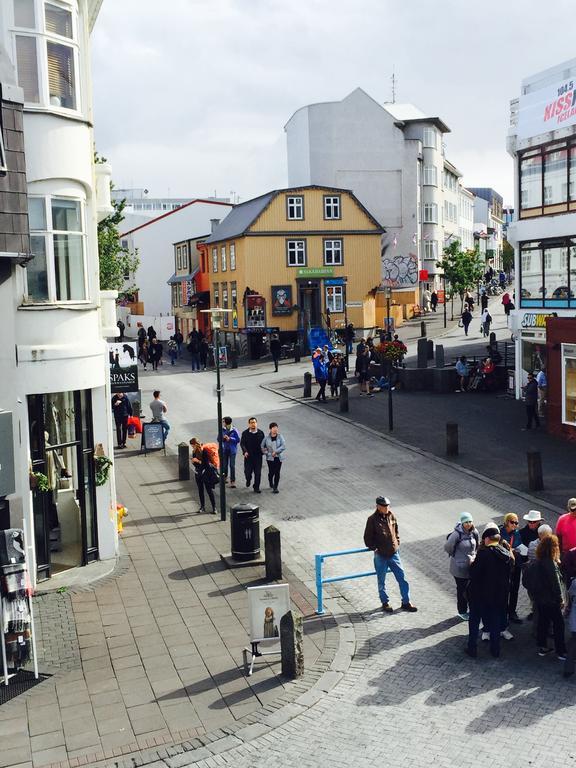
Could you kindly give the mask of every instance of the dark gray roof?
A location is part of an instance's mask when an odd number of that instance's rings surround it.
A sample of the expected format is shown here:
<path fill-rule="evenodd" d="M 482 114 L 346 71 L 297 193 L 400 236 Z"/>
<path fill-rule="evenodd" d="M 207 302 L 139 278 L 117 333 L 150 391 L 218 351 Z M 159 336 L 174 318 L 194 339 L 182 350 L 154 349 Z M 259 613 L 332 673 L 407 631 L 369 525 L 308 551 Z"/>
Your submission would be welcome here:
<path fill-rule="evenodd" d="M 225 218 L 216 228 L 214 232 L 205 240 L 205 244 L 209 244 L 233 238 L 242 235 L 264 210 L 272 199 L 278 192 L 272 191 L 261 196 L 236 205 Z"/>

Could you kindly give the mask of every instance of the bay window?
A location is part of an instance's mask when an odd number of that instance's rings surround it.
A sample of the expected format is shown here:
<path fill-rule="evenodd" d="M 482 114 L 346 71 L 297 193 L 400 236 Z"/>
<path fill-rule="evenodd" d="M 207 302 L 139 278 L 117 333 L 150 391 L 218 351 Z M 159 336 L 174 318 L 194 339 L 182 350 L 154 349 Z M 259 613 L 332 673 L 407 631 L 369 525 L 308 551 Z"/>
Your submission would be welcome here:
<path fill-rule="evenodd" d="M 438 223 L 438 207 L 436 203 L 424 203 L 423 210 L 423 223 Z"/>
<path fill-rule="evenodd" d="M 66 302 L 83 301 L 87 299 L 85 257 L 85 240 L 81 200 L 53 197 L 30 197 L 29 202 L 29 219 L 31 248 L 34 258 L 26 267 L 27 293 L 29 300 L 33 302 Z"/>
<path fill-rule="evenodd" d="M 576 241 L 567 237 L 566 239 L 530 242 L 520 244 L 520 272 L 521 290 L 520 307 L 576 307 L 575 293 L 576 287 Z"/>

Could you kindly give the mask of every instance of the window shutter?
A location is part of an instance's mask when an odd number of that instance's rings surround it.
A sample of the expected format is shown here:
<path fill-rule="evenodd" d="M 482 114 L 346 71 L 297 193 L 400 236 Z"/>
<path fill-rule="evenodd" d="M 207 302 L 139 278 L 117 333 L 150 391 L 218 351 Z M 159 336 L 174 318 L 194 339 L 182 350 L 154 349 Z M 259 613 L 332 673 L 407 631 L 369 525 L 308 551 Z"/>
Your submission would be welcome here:
<path fill-rule="evenodd" d="M 73 49 L 63 45 L 50 42 L 47 43 L 48 66 L 49 96 L 52 104 L 56 98 L 60 102 L 56 105 L 71 109 L 76 109 L 75 97 Z"/>
<path fill-rule="evenodd" d="M 20 35 L 16 37 L 16 53 L 17 59 L 18 81 L 19 86 L 23 89 L 25 101 L 31 103 L 39 103 L 38 69 L 36 45 L 36 38 L 32 37 Z"/>

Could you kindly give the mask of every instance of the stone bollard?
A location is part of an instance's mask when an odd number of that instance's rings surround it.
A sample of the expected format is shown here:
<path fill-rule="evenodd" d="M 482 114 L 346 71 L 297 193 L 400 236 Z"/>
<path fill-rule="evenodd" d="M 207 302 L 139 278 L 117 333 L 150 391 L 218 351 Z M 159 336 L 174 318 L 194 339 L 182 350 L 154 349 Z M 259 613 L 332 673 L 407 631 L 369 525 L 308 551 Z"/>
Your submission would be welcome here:
<path fill-rule="evenodd" d="M 275 526 L 271 525 L 264 530 L 265 552 L 265 559 L 266 581 L 282 580 L 281 541 L 280 531 Z"/>
<path fill-rule="evenodd" d="M 427 340 L 427 359 L 429 360 L 433 360 L 434 358 L 434 344 L 433 340 Z"/>
<path fill-rule="evenodd" d="M 182 481 L 190 479 L 190 464 L 189 447 L 188 443 L 181 442 L 178 446 L 178 479 Z"/>
<path fill-rule="evenodd" d="M 339 407 L 339 411 L 346 414 L 349 410 L 349 392 L 347 384 L 341 384 L 340 390 Z"/>
<path fill-rule="evenodd" d="M 312 375 L 309 371 L 304 374 L 304 385 L 303 398 L 310 398 L 312 395 Z"/>
<path fill-rule="evenodd" d="M 233 346 L 230 350 L 229 358 L 230 364 L 231 369 L 238 369 L 238 361 L 239 353 L 237 347 Z"/>
<path fill-rule="evenodd" d="M 527 451 L 528 475 L 528 479 L 529 489 L 533 491 L 540 491 L 544 489 L 541 456 L 540 452 L 536 451 Z"/>
<path fill-rule="evenodd" d="M 303 621 L 301 615 L 294 615 L 292 611 L 288 611 L 285 615 L 281 617 L 280 624 L 281 664 L 281 671 L 284 676 L 290 680 L 295 679 L 303 675 L 304 671 L 303 636 Z"/>
<path fill-rule="evenodd" d="M 449 456 L 457 456 L 459 452 L 458 423 L 448 422 L 446 425 L 446 454 Z"/>
<path fill-rule="evenodd" d="M 445 363 L 444 346 L 436 344 L 435 353 L 435 365 L 437 369 L 442 369 L 445 367 Z"/>
<path fill-rule="evenodd" d="M 294 359 L 295 363 L 299 363 L 301 359 L 301 350 L 300 346 L 297 342 L 294 347 Z"/>
<path fill-rule="evenodd" d="M 489 337 L 489 342 L 490 346 L 495 346 L 497 342 L 496 341 L 496 333 L 494 332 L 490 332 Z"/>
<path fill-rule="evenodd" d="M 419 369 L 423 368 L 427 368 L 428 362 L 428 344 L 426 338 L 422 338 L 417 340 L 417 366 Z"/>
<path fill-rule="evenodd" d="M 421 321 L 420 326 L 420 336 L 422 337 L 426 337 L 427 333 L 426 332 L 426 325 L 425 321 Z"/>

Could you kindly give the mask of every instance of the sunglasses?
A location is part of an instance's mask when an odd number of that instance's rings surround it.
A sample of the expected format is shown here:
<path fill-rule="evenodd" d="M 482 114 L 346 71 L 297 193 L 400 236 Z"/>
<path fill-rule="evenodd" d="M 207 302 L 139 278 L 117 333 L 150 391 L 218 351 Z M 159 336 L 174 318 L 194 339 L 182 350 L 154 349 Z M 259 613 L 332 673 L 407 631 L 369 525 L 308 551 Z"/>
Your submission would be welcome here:
<path fill-rule="evenodd" d="M 519 523 L 519 521 L 510 521 L 508 522 L 512 525 L 518 525 Z"/>

